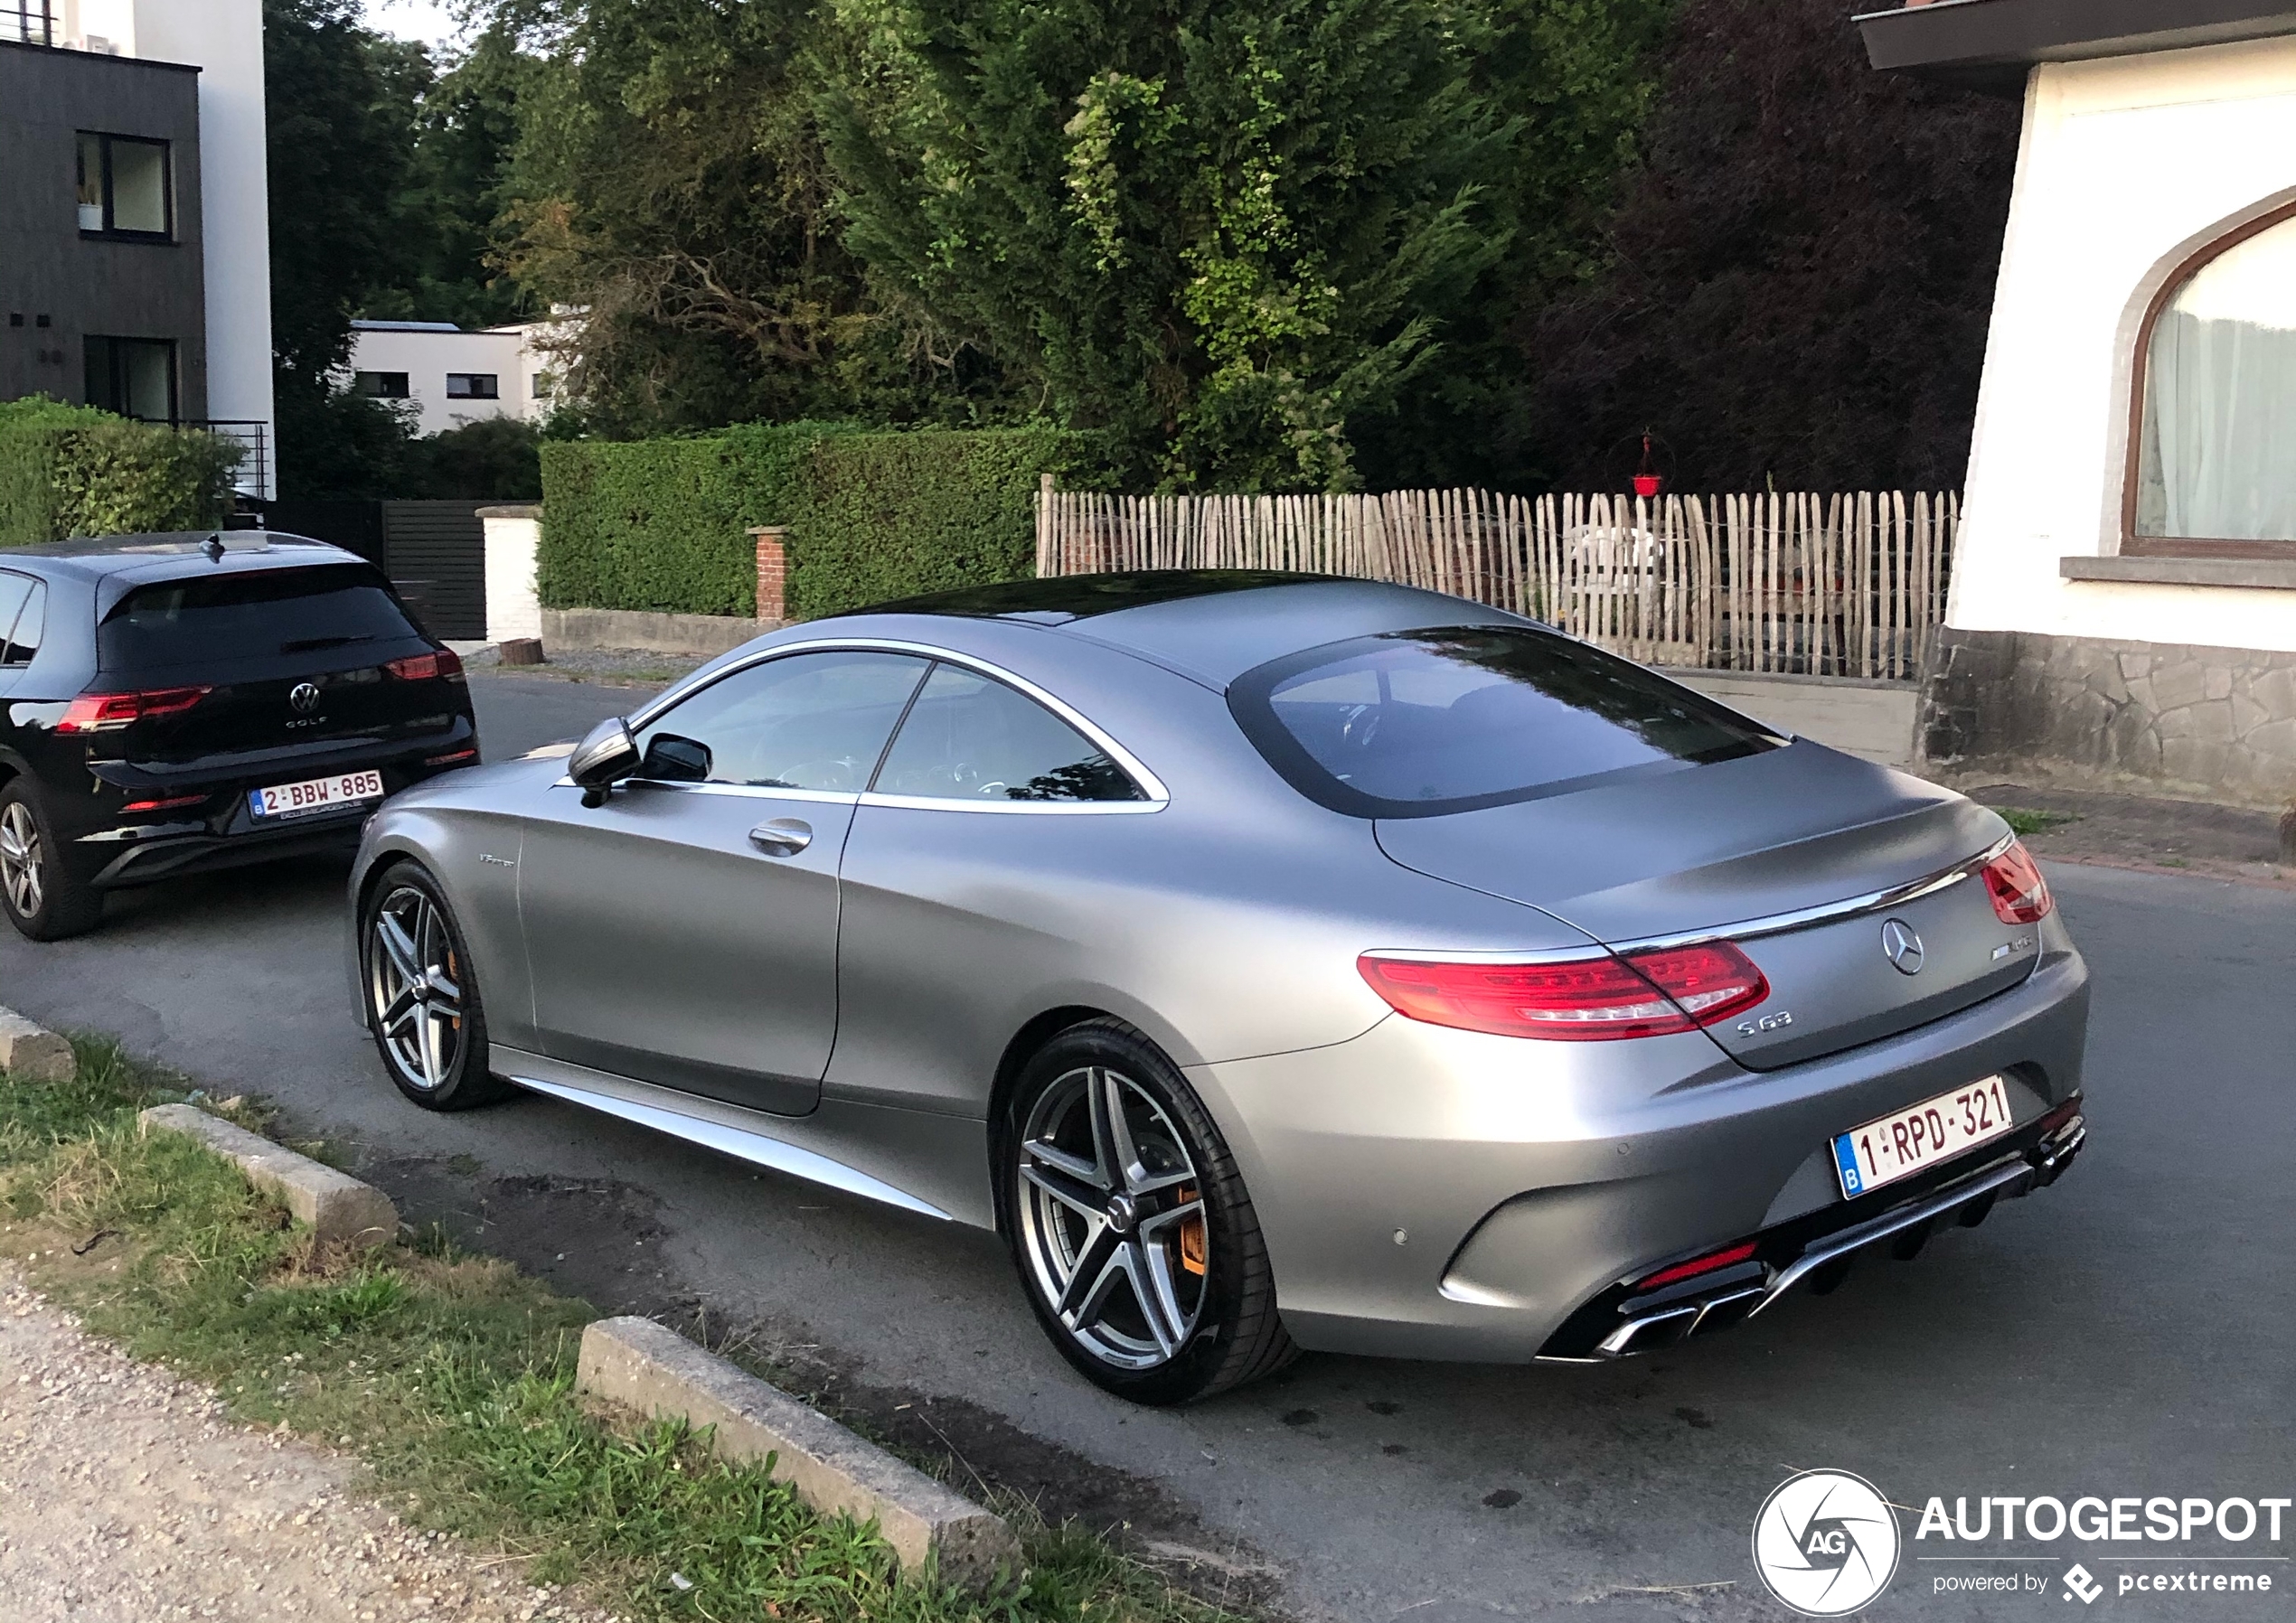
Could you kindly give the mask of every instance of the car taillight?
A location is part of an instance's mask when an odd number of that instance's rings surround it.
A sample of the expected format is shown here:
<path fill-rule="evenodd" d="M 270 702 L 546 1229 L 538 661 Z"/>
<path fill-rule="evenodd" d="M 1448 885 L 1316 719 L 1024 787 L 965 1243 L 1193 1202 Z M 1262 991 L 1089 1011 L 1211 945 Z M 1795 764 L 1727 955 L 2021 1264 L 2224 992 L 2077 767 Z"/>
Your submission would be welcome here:
<path fill-rule="evenodd" d="M 385 662 L 382 668 L 388 675 L 401 680 L 416 680 L 442 679 L 453 680 L 466 680 L 459 657 L 450 650 L 440 650 L 435 652 L 401 658 Z"/>
<path fill-rule="evenodd" d="M 1995 915 L 2005 924 L 2028 924 L 2039 922 L 2053 910 L 2053 900 L 2037 863 L 2020 841 L 2015 841 L 1983 867 L 1982 875 Z"/>
<path fill-rule="evenodd" d="M 1747 1241 L 1696 1259 L 1663 1269 L 1635 1281 L 1633 1290 L 1644 1292 L 1702 1274 L 1729 1267 L 1751 1260 L 1758 1248 L 1755 1242 Z"/>
<path fill-rule="evenodd" d="M 122 812 L 142 812 L 171 810 L 202 804 L 211 797 L 204 793 L 143 800 L 127 802 L 121 807 Z"/>
<path fill-rule="evenodd" d="M 1435 962 L 1364 954 L 1358 970 L 1386 1002 L 1407 1017 L 1435 1024 L 1499 1035 L 1569 1041 L 1615 1040 L 1690 1031 L 1763 1000 L 1770 990 L 1761 972 L 1739 950 L 1726 942 L 1621 957 L 1607 955 L 1539 964 Z"/>
<path fill-rule="evenodd" d="M 174 715 L 189 710 L 213 690 L 202 686 L 107 693 L 84 693 L 71 701 L 56 725 L 57 733 L 83 734 L 124 728 L 140 720 Z"/>

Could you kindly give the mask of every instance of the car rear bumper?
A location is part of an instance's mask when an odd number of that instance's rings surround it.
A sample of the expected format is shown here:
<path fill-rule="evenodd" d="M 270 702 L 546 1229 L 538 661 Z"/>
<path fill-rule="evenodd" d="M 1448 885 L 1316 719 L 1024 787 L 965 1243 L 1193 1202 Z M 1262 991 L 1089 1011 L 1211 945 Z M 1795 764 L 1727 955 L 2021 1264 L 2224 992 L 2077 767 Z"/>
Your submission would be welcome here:
<path fill-rule="evenodd" d="M 1543 1043 L 1459 1031 L 1394 1017 L 1350 1043 L 1188 1070 L 1237 1155 L 1268 1246 L 1287 1328 L 1303 1346 L 1384 1356 L 1517 1362 L 1545 1356 L 1602 1356 L 1630 1283 L 1680 1261 L 1761 1236 L 1753 1279 L 1766 1291 L 1811 1246 L 2018 1156 L 2027 1158 L 2080 1091 L 2088 993 L 2086 970 L 2053 919 L 2035 972 L 2015 988 L 1909 1032 L 1772 1072 L 1746 1072 L 1699 1034 L 1610 1043 Z M 1953 1162 L 1853 1202 L 1842 1198 L 1829 1148 L 1834 1134 L 1996 1072 L 2006 1077 L 2015 1130 Z M 1706 1330 L 1752 1313 L 1759 1299 L 1711 1318 Z"/>
<path fill-rule="evenodd" d="M 174 796 L 204 794 L 208 802 L 180 820 L 102 821 L 73 838 L 71 848 L 98 889 L 122 888 L 191 874 L 310 853 L 355 850 L 365 821 L 383 802 L 375 799 L 287 819 L 266 820 L 255 816 L 249 805 L 249 791 L 269 785 L 368 771 L 380 773 L 386 798 L 418 783 L 478 762 L 475 733 L 466 718 L 452 730 L 382 749 L 330 750 L 304 758 L 269 761 L 252 772 L 242 766 L 225 776 L 172 774 L 166 779 L 137 783 L 127 793 Z"/>

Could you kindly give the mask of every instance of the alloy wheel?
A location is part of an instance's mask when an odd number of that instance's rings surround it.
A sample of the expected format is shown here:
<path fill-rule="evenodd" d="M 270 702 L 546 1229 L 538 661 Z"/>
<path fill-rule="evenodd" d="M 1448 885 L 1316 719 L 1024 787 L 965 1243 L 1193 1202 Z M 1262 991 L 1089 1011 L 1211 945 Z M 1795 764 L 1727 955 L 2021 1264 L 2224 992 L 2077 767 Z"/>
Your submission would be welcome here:
<path fill-rule="evenodd" d="M 1101 1362 L 1124 1370 L 1149 1370 L 1171 1361 L 1188 1344 L 1204 1309 L 1209 1260 L 1202 1185 L 1185 1138 L 1162 1106 L 1142 1085 L 1115 1069 L 1094 1065 L 1066 1072 L 1043 1091 L 1023 1127 L 1018 1156 L 1017 1213 L 1026 1257 L 1037 1287 L 1077 1344 Z"/>
<path fill-rule="evenodd" d="M 44 897 L 42 850 L 37 826 L 29 805 L 20 799 L 0 807 L 0 887 L 19 916 L 29 918 L 39 913 Z"/>
<path fill-rule="evenodd" d="M 372 916 L 367 958 L 372 1015 L 382 1050 L 407 1086 L 432 1093 L 456 1075 L 465 1040 L 464 995 L 456 945 L 441 909 L 429 895 L 414 886 L 401 886 L 387 895 Z"/>

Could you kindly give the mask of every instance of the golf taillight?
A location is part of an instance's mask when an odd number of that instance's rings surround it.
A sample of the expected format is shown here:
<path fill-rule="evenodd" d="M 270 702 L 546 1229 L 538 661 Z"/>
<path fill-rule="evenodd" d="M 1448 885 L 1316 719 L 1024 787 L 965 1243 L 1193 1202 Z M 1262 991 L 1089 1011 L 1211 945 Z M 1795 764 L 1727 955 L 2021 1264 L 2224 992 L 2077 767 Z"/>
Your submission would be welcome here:
<path fill-rule="evenodd" d="M 2019 840 L 2013 843 L 1985 865 L 1981 873 L 1995 914 L 2004 924 L 2027 924 L 2037 923 L 2053 910 L 2053 899 L 2034 858 Z"/>
<path fill-rule="evenodd" d="M 443 679 L 456 680 L 466 680 L 460 658 L 449 649 L 386 661 L 382 668 L 391 677 L 401 680 L 416 680 Z"/>
<path fill-rule="evenodd" d="M 71 702 L 54 729 L 61 734 L 84 734 L 121 729 L 141 720 L 179 714 L 188 710 L 212 690 L 210 687 L 195 686 L 104 693 L 84 693 Z"/>
<path fill-rule="evenodd" d="M 1568 1041 L 1612 1040 L 1687 1032 L 1762 1001 L 1770 991 L 1762 972 L 1737 948 L 1726 942 L 1621 956 L 1604 955 L 1537 964 L 1428 961 L 1366 953 L 1358 960 L 1359 971 L 1376 992 L 1399 1013 L 1421 1021 L 1499 1035 Z"/>

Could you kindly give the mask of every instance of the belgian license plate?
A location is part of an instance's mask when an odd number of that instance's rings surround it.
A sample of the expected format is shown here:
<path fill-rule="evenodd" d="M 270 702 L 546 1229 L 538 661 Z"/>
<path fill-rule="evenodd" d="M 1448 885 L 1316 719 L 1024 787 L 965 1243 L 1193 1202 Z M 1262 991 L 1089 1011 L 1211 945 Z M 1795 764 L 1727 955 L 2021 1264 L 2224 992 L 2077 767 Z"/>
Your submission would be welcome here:
<path fill-rule="evenodd" d="M 1995 1074 L 1836 1136 L 1832 1147 L 1844 1197 L 1856 1196 L 1900 1179 L 2009 1131 L 2012 1124 L 2003 1076 Z"/>
<path fill-rule="evenodd" d="M 384 792 L 380 772 L 369 770 L 251 790 L 249 793 L 249 811 L 255 818 L 271 820 L 290 818 L 381 798 Z"/>

